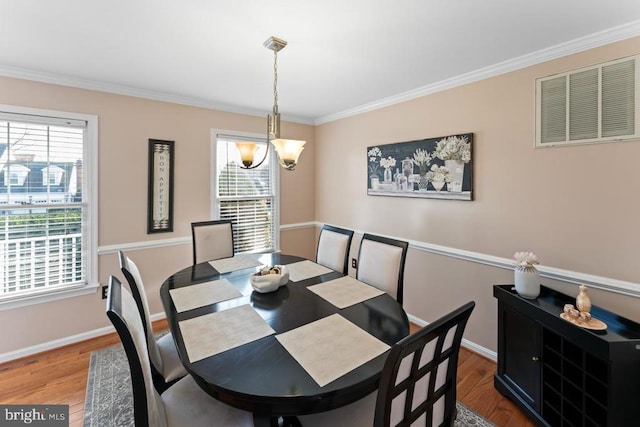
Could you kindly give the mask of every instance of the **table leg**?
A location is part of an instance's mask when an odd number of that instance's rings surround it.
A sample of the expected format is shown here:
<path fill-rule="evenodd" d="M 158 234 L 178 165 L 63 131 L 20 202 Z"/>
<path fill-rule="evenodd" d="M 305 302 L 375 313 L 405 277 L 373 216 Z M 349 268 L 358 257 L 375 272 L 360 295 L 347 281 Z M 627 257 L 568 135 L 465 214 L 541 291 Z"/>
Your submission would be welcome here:
<path fill-rule="evenodd" d="M 273 416 L 263 414 L 253 413 L 254 427 L 302 427 L 302 425 L 298 419 L 294 416 L 287 416 L 283 417 Z"/>
<path fill-rule="evenodd" d="M 253 415 L 254 427 L 278 427 L 279 423 L 278 422 L 278 417 L 272 417 L 267 414 L 261 414 L 254 412 Z"/>
<path fill-rule="evenodd" d="M 282 425 L 284 426 L 282 427 L 302 427 L 302 425 L 296 416 L 286 416 L 282 417 L 283 421 Z"/>

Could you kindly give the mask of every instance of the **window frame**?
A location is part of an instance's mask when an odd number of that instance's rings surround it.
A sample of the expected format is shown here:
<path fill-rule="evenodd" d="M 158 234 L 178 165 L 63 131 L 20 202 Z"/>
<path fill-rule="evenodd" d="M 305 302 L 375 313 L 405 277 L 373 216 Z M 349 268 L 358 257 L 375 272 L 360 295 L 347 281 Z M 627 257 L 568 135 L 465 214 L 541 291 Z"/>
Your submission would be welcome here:
<path fill-rule="evenodd" d="M 88 114 L 0 104 L 0 115 L 9 120 L 11 115 L 21 115 L 34 116 L 34 122 L 41 123 L 36 119 L 42 116 L 42 122 L 51 122 L 59 121 L 63 124 L 69 121 L 86 121 L 86 136 L 83 148 L 83 194 L 87 206 L 83 216 L 83 249 L 85 253 L 86 267 L 84 284 L 66 286 L 52 289 L 44 289 L 19 295 L 6 295 L 0 297 L 0 311 L 37 304 L 94 293 L 99 288 L 98 275 L 98 155 L 98 116 Z"/>
<path fill-rule="evenodd" d="M 217 195 L 218 194 L 217 163 L 217 149 L 218 137 L 227 137 L 241 139 L 258 140 L 262 140 L 271 145 L 271 143 L 267 141 L 266 134 L 260 134 L 220 129 L 211 129 L 210 159 L 210 216 L 212 220 L 220 220 L 220 200 Z M 273 146 L 269 146 L 269 165 L 274 167 L 270 167 L 271 179 L 273 183 L 273 228 L 274 232 L 273 247 L 273 252 L 280 252 L 280 166 Z"/>

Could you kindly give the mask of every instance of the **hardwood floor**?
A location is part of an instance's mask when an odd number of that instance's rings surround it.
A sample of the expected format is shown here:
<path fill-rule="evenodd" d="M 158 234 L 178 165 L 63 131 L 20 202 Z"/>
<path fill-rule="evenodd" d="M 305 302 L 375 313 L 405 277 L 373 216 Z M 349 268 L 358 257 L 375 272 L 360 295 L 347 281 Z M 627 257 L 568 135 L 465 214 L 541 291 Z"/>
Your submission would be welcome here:
<path fill-rule="evenodd" d="M 70 426 L 75 427 L 82 426 L 88 369 L 91 352 L 103 348 L 119 343 L 118 336 L 114 333 L 32 356 L 9 362 L 0 365 L 0 404 L 69 404 Z M 495 363 L 469 350 L 461 349 L 458 372 L 458 400 L 498 426 L 534 426 L 513 403 L 500 395 L 493 387 L 493 377 L 496 367 Z M 154 329 L 159 331 L 167 328 L 166 321 L 154 322 Z"/>

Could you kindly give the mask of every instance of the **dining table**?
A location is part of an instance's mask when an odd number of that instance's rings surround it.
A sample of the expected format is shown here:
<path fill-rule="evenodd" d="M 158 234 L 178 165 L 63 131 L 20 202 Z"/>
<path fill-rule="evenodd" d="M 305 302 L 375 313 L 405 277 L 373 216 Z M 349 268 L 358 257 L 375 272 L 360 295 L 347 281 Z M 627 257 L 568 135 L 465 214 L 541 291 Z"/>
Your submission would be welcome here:
<path fill-rule="evenodd" d="M 279 418 L 322 412 L 352 403 L 375 391 L 390 347 L 409 334 L 409 320 L 402 306 L 389 295 L 354 279 L 298 256 L 276 253 L 237 255 L 229 259 L 194 264 L 171 275 L 161 285 L 160 296 L 179 356 L 187 371 L 205 392 L 228 405 L 252 412 L 255 426 L 267 426 Z M 252 287 L 250 277 L 266 267 L 284 265 L 289 275 L 289 281 L 273 292 L 259 293 Z M 345 295 L 344 289 L 357 289 L 356 295 Z"/>

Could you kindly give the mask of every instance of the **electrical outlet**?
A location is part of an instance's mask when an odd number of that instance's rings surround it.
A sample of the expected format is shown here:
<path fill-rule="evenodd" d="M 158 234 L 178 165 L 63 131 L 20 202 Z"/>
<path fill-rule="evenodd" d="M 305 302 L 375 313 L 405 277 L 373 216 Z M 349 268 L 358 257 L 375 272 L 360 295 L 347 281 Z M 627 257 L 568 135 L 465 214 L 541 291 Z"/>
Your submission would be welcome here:
<path fill-rule="evenodd" d="M 102 299 L 106 299 L 107 298 L 108 288 L 106 285 L 101 287 L 101 297 Z"/>
<path fill-rule="evenodd" d="M 355 258 L 352 258 L 351 266 L 355 269 L 357 269 L 357 262 Z"/>

